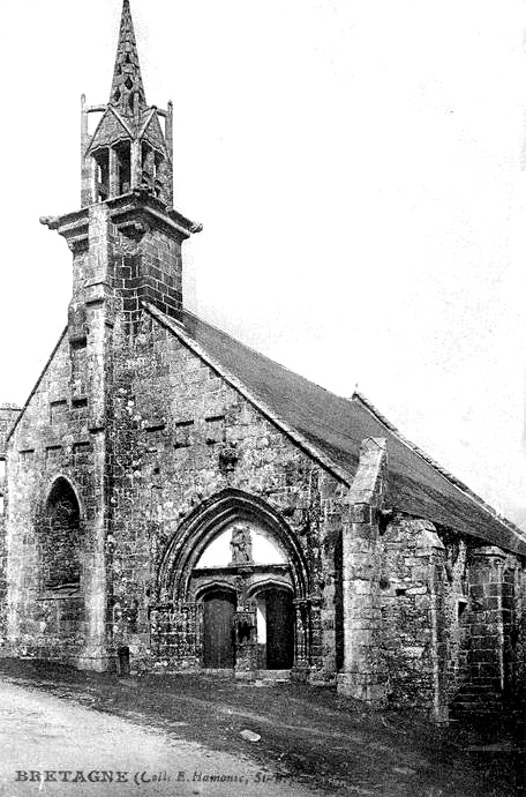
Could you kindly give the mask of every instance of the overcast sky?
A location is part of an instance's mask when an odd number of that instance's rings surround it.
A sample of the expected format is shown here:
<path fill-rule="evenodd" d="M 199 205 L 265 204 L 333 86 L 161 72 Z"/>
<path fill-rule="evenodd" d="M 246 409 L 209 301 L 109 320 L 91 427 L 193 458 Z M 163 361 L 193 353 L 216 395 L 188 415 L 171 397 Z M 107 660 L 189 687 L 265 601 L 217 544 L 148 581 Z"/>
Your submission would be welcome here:
<path fill-rule="evenodd" d="M 522 0 L 282 0 L 131 0 L 147 100 L 162 107 L 172 98 L 175 112 L 175 206 L 205 228 L 185 246 L 185 281 L 187 306 L 281 363 L 341 395 L 351 395 L 355 385 L 408 436 L 510 517 L 526 519 L 526 472 L 524 455 L 526 298 L 526 3 Z M 38 224 L 38 217 L 75 210 L 79 205 L 79 105 L 82 91 L 91 105 L 108 101 L 122 0 L 21 0 L 3 4 L 0 35 L 2 188 L 0 196 L 2 234 L 0 340 L 0 401 L 24 402 L 64 325 L 71 287 L 71 255 L 63 239 Z"/>

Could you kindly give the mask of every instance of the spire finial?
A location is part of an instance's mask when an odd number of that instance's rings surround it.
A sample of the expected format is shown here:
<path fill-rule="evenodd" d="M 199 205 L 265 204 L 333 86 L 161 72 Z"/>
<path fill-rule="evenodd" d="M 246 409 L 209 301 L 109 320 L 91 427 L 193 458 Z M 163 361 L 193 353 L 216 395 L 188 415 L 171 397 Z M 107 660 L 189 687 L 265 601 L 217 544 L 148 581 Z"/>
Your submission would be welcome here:
<path fill-rule="evenodd" d="M 123 0 L 119 37 L 110 97 L 110 104 L 117 108 L 124 116 L 133 117 L 136 109 L 143 110 L 146 106 L 146 101 L 137 48 L 129 0 Z"/>

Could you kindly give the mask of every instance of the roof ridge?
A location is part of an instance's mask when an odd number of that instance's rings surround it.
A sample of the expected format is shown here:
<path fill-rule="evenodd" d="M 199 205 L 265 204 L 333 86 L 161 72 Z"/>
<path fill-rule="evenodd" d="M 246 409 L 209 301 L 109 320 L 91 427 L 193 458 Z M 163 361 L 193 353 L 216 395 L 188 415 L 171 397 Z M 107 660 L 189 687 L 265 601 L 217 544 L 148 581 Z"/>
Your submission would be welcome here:
<path fill-rule="evenodd" d="M 362 392 L 355 389 L 350 400 L 354 401 L 358 401 L 372 414 L 394 434 L 398 437 L 401 442 L 408 447 L 434 468 L 455 487 L 468 497 L 475 501 L 494 518 L 511 530 L 518 533 L 524 539 L 526 539 L 526 532 L 499 512 L 459 479 L 417 445 L 412 442 L 379 411 Z"/>

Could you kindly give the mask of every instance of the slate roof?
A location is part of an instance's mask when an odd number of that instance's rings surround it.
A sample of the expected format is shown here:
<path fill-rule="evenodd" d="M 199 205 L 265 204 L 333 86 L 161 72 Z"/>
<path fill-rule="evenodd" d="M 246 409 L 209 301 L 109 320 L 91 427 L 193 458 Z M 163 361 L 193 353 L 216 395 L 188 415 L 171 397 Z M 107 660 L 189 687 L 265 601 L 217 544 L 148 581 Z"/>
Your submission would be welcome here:
<path fill-rule="evenodd" d="M 358 460 L 360 445 L 365 437 L 383 437 L 387 442 L 389 482 L 392 490 L 394 508 L 413 515 L 419 516 L 511 551 L 526 555 L 526 533 L 501 517 L 463 484 L 403 437 L 362 395 L 355 393 L 352 399 L 339 397 L 269 359 L 185 310 L 182 326 L 148 304 L 151 314 L 219 372 L 295 440 L 316 456 L 342 480 L 348 484 L 352 483 Z"/>

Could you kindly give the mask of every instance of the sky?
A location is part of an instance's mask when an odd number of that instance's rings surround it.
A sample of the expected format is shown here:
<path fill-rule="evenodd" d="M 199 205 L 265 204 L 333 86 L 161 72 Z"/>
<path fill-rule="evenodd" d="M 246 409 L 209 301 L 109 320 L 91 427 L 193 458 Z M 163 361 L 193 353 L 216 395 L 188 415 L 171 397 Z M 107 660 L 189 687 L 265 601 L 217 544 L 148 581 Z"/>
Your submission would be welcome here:
<path fill-rule="evenodd" d="M 162 108 L 172 98 L 175 116 L 175 208 L 205 227 L 184 246 L 185 296 L 187 307 L 291 369 L 340 395 L 349 396 L 357 386 L 401 431 L 503 513 L 526 526 L 526 313 L 526 3 L 522 0 L 396 0 L 131 0 L 147 101 Z M 39 225 L 38 218 L 79 208 L 80 95 L 85 92 L 89 104 L 108 102 L 122 0 L 23 0 L 3 4 L 0 34 L 2 190 L 0 194 L 2 245 L 0 288 L 0 401 L 23 403 L 65 325 L 71 286 L 71 255 L 63 239 Z"/>

